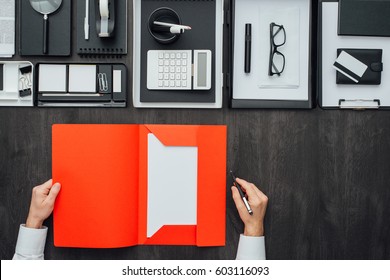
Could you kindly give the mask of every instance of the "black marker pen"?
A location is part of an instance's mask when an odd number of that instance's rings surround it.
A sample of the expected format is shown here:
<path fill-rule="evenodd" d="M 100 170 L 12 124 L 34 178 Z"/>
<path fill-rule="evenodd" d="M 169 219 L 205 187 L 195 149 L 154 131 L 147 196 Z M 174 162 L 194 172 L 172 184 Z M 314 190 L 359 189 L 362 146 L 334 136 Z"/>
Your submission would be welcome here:
<path fill-rule="evenodd" d="M 250 23 L 246 23 L 245 26 L 245 70 L 244 68 L 245 73 L 250 73 L 251 63 L 251 25 Z"/>

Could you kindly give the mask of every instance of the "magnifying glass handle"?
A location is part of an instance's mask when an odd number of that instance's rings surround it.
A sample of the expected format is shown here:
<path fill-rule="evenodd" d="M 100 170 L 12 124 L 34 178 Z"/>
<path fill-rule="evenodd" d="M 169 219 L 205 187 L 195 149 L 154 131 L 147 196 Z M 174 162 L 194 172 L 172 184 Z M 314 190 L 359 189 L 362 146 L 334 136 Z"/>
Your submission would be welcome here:
<path fill-rule="evenodd" d="M 48 40 L 48 27 L 49 23 L 48 20 L 48 16 L 46 15 L 44 15 L 43 29 L 43 54 L 47 54 Z"/>

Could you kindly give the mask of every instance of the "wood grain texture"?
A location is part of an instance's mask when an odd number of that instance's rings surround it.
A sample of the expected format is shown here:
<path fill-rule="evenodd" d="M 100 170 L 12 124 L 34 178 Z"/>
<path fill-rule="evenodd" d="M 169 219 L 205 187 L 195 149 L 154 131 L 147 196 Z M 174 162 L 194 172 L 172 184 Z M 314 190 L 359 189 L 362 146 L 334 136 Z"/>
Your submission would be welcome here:
<path fill-rule="evenodd" d="M 270 198 L 265 222 L 267 257 L 271 259 L 390 259 L 390 111 L 368 111 L 364 112 L 314 109 L 309 111 L 287 110 L 228 110 L 226 97 L 223 110 L 167 109 L 134 109 L 131 103 L 131 94 L 129 90 L 129 107 L 119 109 L 91 108 L 0 108 L 0 259 L 10 259 L 13 255 L 20 224 L 25 222 L 31 197 L 31 188 L 51 177 L 51 125 L 57 123 L 142 123 L 181 124 L 226 124 L 228 128 L 227 170 L 233 169 L 237 175 L 254 183 Z M 49 229 L 45 252 L 46 259 L 235 259 L 239 234 L 244 230 L 233 202 L 230 191 L 230 178 L 227 173 L 227 208 L 226 247 L 200 248 L 188 246 L 140 246 L 117 249 L 87 249 L 57 248 L 53 246 L 52 218 L 45 222 Z M 96 62 L 100 61 L 125 62 L 129 68 L 129 88 L 131 88 L 131 32 L 129 38 L 129 55 L 121 59 L 80 58 L 75 54 L 70 58 L 64 58 L 63 62 Z M 58 61 L 58 58 L 22 58 L 16 55 L 12 60 Z M 72 41 L 75 50 L 75 27 Z M 133 20 L 129 17 L 129 31 Z"/>

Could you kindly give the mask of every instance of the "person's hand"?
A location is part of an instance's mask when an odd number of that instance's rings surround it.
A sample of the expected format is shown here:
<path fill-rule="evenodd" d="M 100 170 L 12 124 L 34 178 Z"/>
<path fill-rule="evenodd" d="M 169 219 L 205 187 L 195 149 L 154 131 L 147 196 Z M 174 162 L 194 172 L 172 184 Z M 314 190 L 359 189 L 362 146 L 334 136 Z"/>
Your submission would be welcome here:
<path fill-rule="evenodd" d="M 253 215 L 250 215 L 241 197 L 239 192 L 235 186 L 231 187 L 233 199 L 237 208 L 240 217 L 243 222 L 245 227 L 244 231 L 244 235 L 249 236 L 264 236 L 264 227 L 263 222 L 266 211 L 268 201 L 268 197 L 258 189 L 255 185 L 237 177 L 236 180 L 241 186 L 244 192 L 247 196 L 248 203 L 253 211 Z"/>
<path fill-rule="evenodd" d="M 53 210 L 54 206 L 55 200 L 59 192 L 61 187 L 59 183 L 52 184 L 52 179 L 51 179 L 41 185 L 34 187 L 32 191 L 32 195 L 30 207 L 28 217 L 25 226 L 30 228 L 34 228 L 38 229 L 42 227 L 44 220 L 49 217 Z"/>

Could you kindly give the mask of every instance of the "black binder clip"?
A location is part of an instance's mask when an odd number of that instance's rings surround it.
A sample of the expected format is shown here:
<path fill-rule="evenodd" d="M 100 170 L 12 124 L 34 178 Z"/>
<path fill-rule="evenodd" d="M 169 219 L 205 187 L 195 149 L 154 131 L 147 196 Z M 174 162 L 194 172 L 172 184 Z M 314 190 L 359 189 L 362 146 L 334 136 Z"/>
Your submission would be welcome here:
<path fill-rule="evenodd" d="M 32 93 L 32 66 L 29 65 L 29 66 L 20 67 L 19 69 L 20 73 L 19 80 L 19 96 L 22 97 L 30 96 Z"/>
<path fill-rule="evenodd" d="M 115 21 L 115 0 L 98 0 L 98 4 L 96 6 L 95 4 L 96 24 L 96 29 L 99 37 L 104 38 L 110 37 L 114 37 Z"/>

